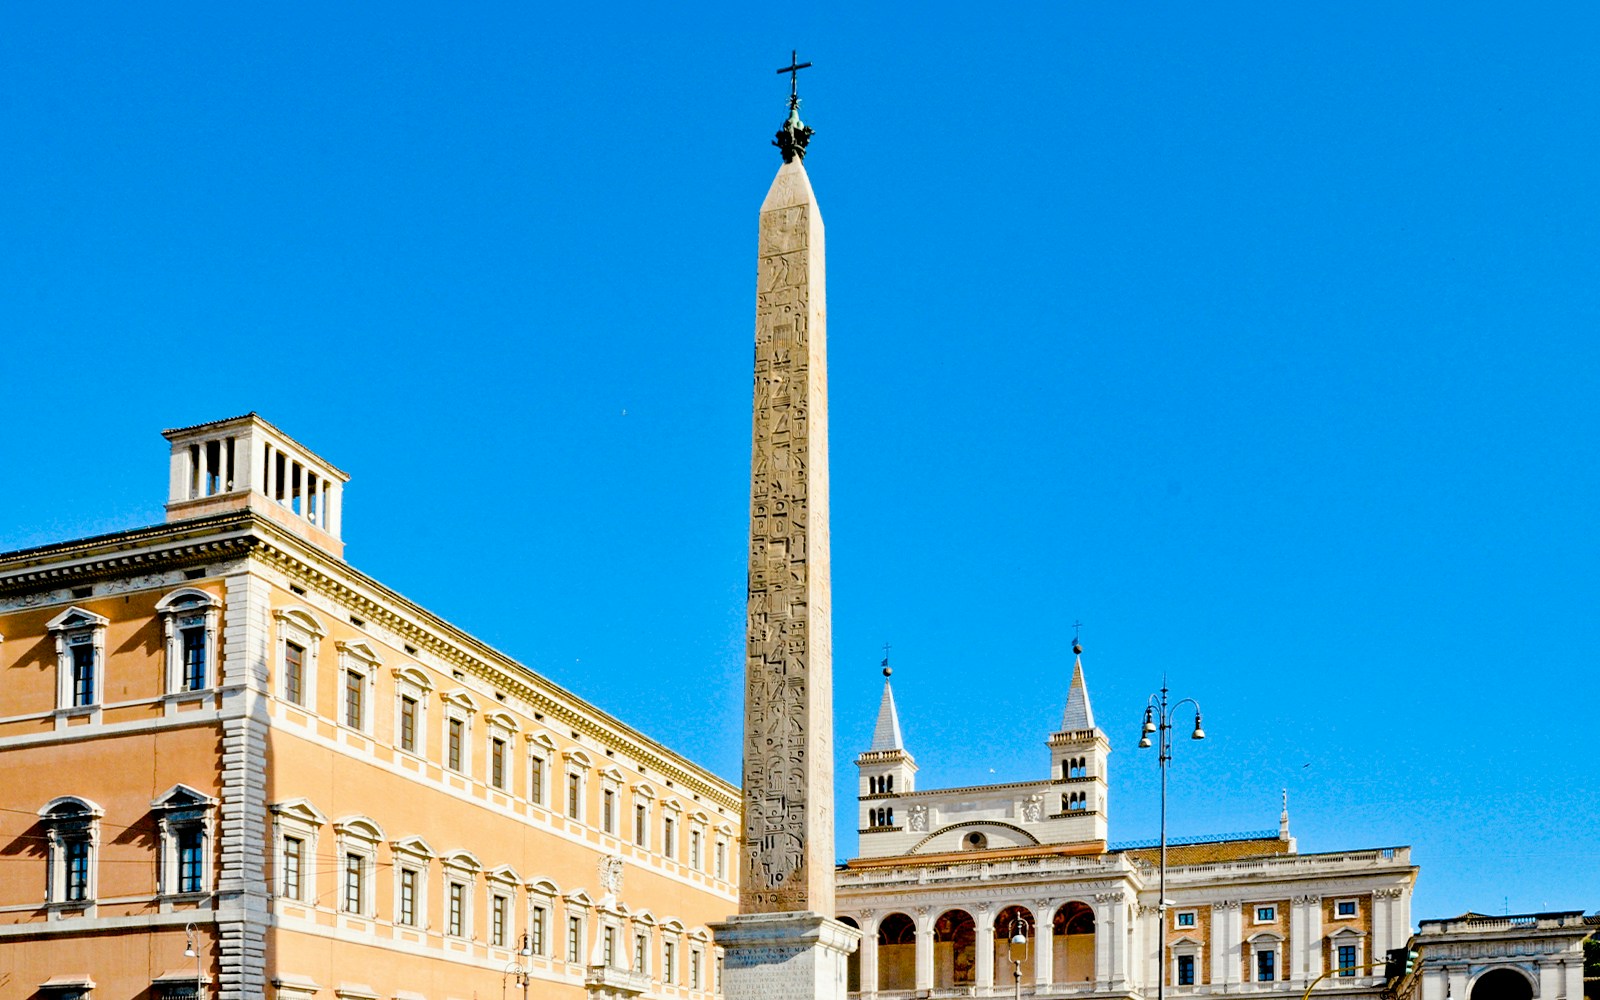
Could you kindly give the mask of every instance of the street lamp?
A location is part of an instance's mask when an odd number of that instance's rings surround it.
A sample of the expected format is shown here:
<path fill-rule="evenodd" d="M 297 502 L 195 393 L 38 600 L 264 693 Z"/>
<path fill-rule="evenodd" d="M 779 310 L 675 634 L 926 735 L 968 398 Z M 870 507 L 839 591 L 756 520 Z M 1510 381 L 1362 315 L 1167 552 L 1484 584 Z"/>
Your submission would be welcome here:
<path fill-rule="evenodd" d="M 1020 990 L 1022 970 L 1022 964 L 1026 957 L 1028 940 L 1025 931 L 1024 923 L 1019 915 L 1013 918 L 1012 934 L 1009 944 L 1009 955 L 1014 964 L 1014 971 L 1015 997 L 1020 1000 L 1021 994 Z"/>
<path fill-rule="evenodd" d="M 508 964 L 503 973 L 502 980 L 502 996 L 505 996 L 507 981 L 507 977 L 515 977 L 515 982 L 521 987 L 524 1000 L 527 1000 L 532 969 L 522 963 L 524 959 L 531 958 L 532 954 L 531 940 L 529 934 L 524 933 L 521 938 L 518 953 L 519 959 Z"/>
<path fill-rule="evenodd" d="M 196 985 L 195 994 L 196 1000 L 201 1000 L 204 994 L 203 987 L 203 978 L 197 928 L 195 924 L 191 922 L 185 925 L 186 944 L 185 957 L 194 958 L 196 962 Z"/>
<path fill-rule="evenodd" d="M 1151 735 L 1155 733 L 1158 743 L 1158 764 L 1160 772 L 1160 850 L 1158 911 L 1159 919 L 1157 1000 L 1164 1000 L 1164 986 L 1167 973 L 1166 934 L 1167 929 L 1166 914 L 1169 903 L 1166 897 L 1167 843 L 1166 801 L 1167 771 L 1172 755 L 1173 714 L 1185 704 L 1193 705 L 1195 714 L 1191 740 L 1205 739 L 1199 703 L 1188 697 L 1168 705 L 1168 689 L 1164 682 L 1159 694 L 1150 695 L 1144 716 L 1138 748 L 1152 747 Z"/>

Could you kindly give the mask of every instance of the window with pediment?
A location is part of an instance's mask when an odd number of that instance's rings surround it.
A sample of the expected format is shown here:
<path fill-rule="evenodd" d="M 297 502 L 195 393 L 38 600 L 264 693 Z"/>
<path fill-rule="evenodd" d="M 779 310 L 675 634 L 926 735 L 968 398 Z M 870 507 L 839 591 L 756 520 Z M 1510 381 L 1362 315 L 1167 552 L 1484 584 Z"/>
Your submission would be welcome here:
<path fill-rule="evenodd" d="M 38 814 L 45 833 L 47 851 L 46 900 L 53 908 L 88 908 L 97 898 L 100 825 L 104 812 L 95 802 L 75 796 L 61 796 L 46 804 Z"/>
<path fill-rule="evenodd" d="M 107 618 L 72 606 L 50 621 L 46 627 L 54 640 L 57 658 L 57 710 L 63 712 L 83 712 L 98 709 L 103 701 L 103 695 Z"/>
<path fill-rule="evenodd" d="M 325 633 L 317 619 L 304 609 L 290 608 L 273 612 L 277 625 L 277 648 L 275 660 L 278 669 L 274 687 L 275 694 L 286 702 L 312 711 L 316 710 L 316 681 L 321 639 Z"/>
<path fill-rule="evenodd" d="M 178 784 L 150 803 L 156 817 L 158 833 L 158 894 L 164 896 L 196 895 L 211 891 L 214 844 L 214 817 L 218 800 L 186 785 Z"/>
<path fill-rule="evenodd" d="M 155 606 L 161 620 L 165 655 L 165 691 L 170 695 L 198 692 L 214 687 L 217 682 L 217 656 L 220 603 L 213 595 L 194 588 L 184 588 L 167 595 Z"/>
<path fill-rule="evenodd" d="M 370 918 L 376 916 L 375 876 L 377 868 L 377 846 L 384 838 L 381 827 L 368 817 L 356 816 L 344 819 L 334 825 L 340 878 L 338 900 L 340 910 L 351 915 Z"/>
<path fill-rule="evenodd" d="M 272 804 L 275 870 L 272 883 L 276 894 L 281 898 L 299 902 L 313 902 L 317 899 L 316 884 L 318 868 L 317 862 L 320 831 L 328 822 L 327 818 L 306 799 L 298 798 Z"/>
<path fill-rule="evenodd" d="M 404 752 L 421 756 L 426 756 L 426 741 L 428 697 L 432 690 L 432 685 L 427 674 L 414 666 L 401 666 L 392 671 L 395 692 L 394 745 Z"/>

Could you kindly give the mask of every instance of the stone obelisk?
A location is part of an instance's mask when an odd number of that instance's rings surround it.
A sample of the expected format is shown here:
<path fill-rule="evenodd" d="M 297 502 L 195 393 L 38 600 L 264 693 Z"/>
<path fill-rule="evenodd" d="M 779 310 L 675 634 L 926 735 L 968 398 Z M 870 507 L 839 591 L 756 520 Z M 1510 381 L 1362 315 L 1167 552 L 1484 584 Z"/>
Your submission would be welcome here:
<path fill-rule="evenodd" d="M 784 160 L 760 209 L 752 438 L 740 914 L 712 927 L 725 955 L 723 991 L 728 1000 L 842 1000 L 846 992 L 846 959 L 860 941 L 857 930 L 834 920 L 831 641 L 823 221 L 802 162 L 812 130 L 800 121 L 795 73 L 806 66 L 792 59 L 789 116 L 775 139 Z"/>

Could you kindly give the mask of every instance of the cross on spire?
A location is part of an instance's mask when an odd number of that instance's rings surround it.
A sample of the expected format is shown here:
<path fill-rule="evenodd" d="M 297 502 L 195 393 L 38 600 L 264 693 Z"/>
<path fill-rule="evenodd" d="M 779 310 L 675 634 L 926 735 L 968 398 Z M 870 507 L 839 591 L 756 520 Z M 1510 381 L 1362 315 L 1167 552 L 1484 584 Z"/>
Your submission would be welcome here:
<path fill-rule="evenodd" d="M 883 647 L 884 657 L 881 664 L 884 674 L 887 678 L 890 674 L 889 655 L 891 647 L 887 641 Z"/>
<path fill-rule="evenodd" d="M 797 91 L 797 77 L 800 70 L 812 67 L 812 62 L 799 63 L 797 59 L 797 50 L 791 50 L 791 62 L 789 66 L 777 70 L 777 74 L 789 73 L 791 77 L 791 89 L 790 106 L 791 110 L 797 109 L 799 101 Z"/>
<path fill-rule="evenodd" d="M 797 50 L 791 50 L 791 60 L 789 65 L 776 71 L 779 75 L 787 73 L 791 76 L 791 93 L 788 104 L 789 112 L 785 121 L 778 131 L 772 144 L 780 149 L 785 163 L 790 163 L 798 159 L 803 160 L 809 140 L 813 134 L 813 130 L 801 121 L 798 111 L 800 100 L 798 96 L 797 81 L 799 70 L 813 66 L 810 62 L 798 62 Z"/>

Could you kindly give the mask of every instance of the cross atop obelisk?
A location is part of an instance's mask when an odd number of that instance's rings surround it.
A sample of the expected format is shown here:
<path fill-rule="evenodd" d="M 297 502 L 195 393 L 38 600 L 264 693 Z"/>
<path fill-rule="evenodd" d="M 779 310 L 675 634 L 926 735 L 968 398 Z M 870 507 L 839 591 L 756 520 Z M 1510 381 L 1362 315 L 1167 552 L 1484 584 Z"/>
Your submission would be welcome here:
<path fill-rule="evenodd" d="M 856 930 L 834 919 L 832 782 L 831 621 L 823 220 L 801 160 L 811 132 L 798 117 L 797 72 L 804 67 L 792 54 L 789 112 L 775 142 L 785 157 L 760 209 L 754 361 L 748 577 L 743 805 L 739 914 L 711 927 L 725 956 L 723 993 L 728 1000 L 842 1000 L 846 990 L 846 959 L 860 938 Z"/>

